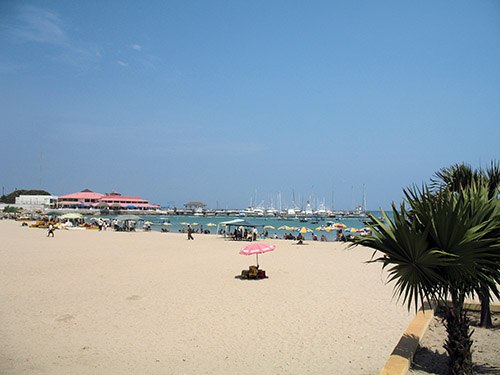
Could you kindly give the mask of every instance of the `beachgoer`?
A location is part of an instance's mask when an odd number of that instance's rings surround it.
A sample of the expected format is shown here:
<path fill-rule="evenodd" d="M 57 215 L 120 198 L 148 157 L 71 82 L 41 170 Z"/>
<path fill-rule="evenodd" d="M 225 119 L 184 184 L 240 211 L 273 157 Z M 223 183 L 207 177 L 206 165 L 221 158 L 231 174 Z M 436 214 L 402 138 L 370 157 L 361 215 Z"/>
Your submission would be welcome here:
<path fill-rule="evenodd" d="M 322 235 L 321 237 L 321 241 L 324 242 L 328 241 L 327 240 L 325 235 Z"/>
<path fill-rule="evenodd" d="M 188 232 L 188 240 L 194 240 L 194 237 L 192 236 L 193 230 L 190 224 L 188 227 L 187 234 Z"/>
<path fill-rule="evenodd" d="M 337 231 L 337 241 L 340 241 L 345 242 L 346 240 L 346 239 L 341 229 Z"/>
<path fill-rule="evenodd" d="M 54 227 L 51 222 L 48 227 L 48 232 L 47 237 L 51 236 L 54 237 Z"/>
<path fill-rule="evenodd" d="M 297 240 L 298 240 L 297 244 L 303 244 L 303 238 L 302 234 L 299 233 L 298 237 L 297 235 Z"/>

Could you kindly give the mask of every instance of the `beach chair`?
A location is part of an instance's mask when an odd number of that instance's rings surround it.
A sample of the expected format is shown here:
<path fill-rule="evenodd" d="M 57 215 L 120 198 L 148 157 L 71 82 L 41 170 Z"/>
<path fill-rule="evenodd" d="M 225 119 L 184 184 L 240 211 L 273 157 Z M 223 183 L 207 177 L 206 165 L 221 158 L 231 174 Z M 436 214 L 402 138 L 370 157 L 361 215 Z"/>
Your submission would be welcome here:
<path fill-rule="evenodd" d="M 265 270 L 258 269 L 256 266 L 251 266 L 250 265 L 249 270 L 242 270 L 241 273 L 241 278 L 244 279 L 261 279 L 266 278 Z"/>
<path fill-rule="evenodd" d="M 254 279 L 258 278 L 258 268 L 255 266 L 250 266 L 249 273 L 249 277 L 250 279 Z"/>

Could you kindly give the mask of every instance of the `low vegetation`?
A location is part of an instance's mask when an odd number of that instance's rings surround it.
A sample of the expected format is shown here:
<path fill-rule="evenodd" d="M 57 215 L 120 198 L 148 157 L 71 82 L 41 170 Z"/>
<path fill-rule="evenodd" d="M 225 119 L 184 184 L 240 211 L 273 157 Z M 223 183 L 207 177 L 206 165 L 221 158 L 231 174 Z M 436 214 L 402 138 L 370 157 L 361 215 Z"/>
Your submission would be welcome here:
<path fill-rule="evenodd" d="M 6 203 L 11 204 L 15 203 L 15 199 L 21 195 L 52 195 L 48 192 L 43 190 L 16 190 L 6 195 L 2 195 L 0 198 L 0 202 L 2 203 Z"/>

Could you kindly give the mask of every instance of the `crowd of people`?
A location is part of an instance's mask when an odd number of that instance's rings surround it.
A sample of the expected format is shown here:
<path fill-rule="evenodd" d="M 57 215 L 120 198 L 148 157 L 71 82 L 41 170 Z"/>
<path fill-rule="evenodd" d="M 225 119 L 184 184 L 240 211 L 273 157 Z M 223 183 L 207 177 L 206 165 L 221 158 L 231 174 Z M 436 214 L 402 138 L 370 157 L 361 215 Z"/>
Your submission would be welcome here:
<path fill-rule="evenodd" d="M 99 231 L 106 230 L 111 227 L 116 231 L 136 231 L 136 223 L 133 221 L 119 221 L 116 219 L 97 219 L 93 218 L 87 223 L 84 218 L 65 219 L 42 217 L 39 223 L 47 225 L 42 227 L 49 229 L 48 236 L 54 236 L 54 230 L 61 226 L 78 226 L 98 228 Z M 255 241 L 259 239 L 280 239 L 277 233 L 270 234 L 267 230 L 260 233 L 256 227 L 248 227 L 240 226 L 231 231 L 227 232 L 225 228 L 220 229 L 219 234 L 224 236 L 228 235 L 231 239 L 239 241 Z M 179 232 L 187 234 L 190 240 L 194 239 L 193 234 L 210 234 L 210 230 L 205 230 L 202 224 L 199 228 L 195 228 L 191 225 L 187 225 L 186 227 L 179 229 Z M 283 234 L 282 239 L 297 241 L 299 245 L 304 243 L 302 242 L 306 239 L 302 233 L 295 234 L 292 232 Z M 354 238 L 352 233 L 348 234 L 344 233 L 342 229 L 338 229 L 336 233 L 335 241 L 346 242 Z M 311 240 L 324 242 L 328 241 L 327 236 L 323 233 L 319 239 L 315 233 L 311 233 Z M 358 235 L 363 236 L 372 235 L 371 231 L 367 228 L 356 232 Z M 143 231 L 151 231 L 151 223 L 145 222 L 143 226 Z M 169 232 L 167 228 L 161 228 L 161 232 Z M 28 225 L 24 222 L 23 225 Z"/>
<path fill-rule="evenodd" d="M 259 235 L 257 228 L 253 227 L 252 229 L 245 228 L 243 227 L 239 227 L 234 229 L 234 231 L 230 234 L 232 239 L 241 241 L 244 240 L 251 241 L 255 241 Z"/>
<path fill-rule="evenodd" d="M 271 236 L 268 231 L 263 232 L 259 234 L 257 227 L 248 228 L 242 227 L 236 227 L 232 232 L 227 233 L 225 229 L 219 229 L 219 235 L 228 235 L 231 239 L 239 241 L 254 241 L 258 239 L 279 239 L 280 237 L 275 233 Z M 294 235 L 291 231 L 290 233 L 285 233 L 281 239 L 298 241 L 298 244 L 302 244 L 305 239 L 306 239 L 302 233 L 298 233 L 298 235 Z M 342 242 L 346 242 L 349 238 L 343 233 L 342 229 L 338 229 L 335 240 Z M 311 240 L 316 241 L 327 242 L 328 240 L 325 234 L 322 234 L 320 238 L 313 232 L 311 235 Z M 366 235 L 368 234 L 363 232 L 361 235 Z"/>

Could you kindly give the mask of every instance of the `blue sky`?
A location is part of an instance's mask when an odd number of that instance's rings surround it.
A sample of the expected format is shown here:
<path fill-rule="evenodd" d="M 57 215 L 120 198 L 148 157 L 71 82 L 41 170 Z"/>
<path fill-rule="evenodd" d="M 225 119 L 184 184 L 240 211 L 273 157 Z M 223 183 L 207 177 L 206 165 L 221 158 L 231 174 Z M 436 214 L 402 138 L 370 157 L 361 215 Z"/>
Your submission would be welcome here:
<path fill-rule="evenodd" d="M 59 196 L 88 188 L 104 194 L 113 190 L 164 205 L 173 203 L 178 207 L 191 200 L 204 201 L 209 207 L 238 208 L 249 206 L 252 197 L 267 204 L 281 190 L 284 204 L 290 204 L 293 191 L 298 203 L 312 196 L 331 206 L 333 190 L 336 209 L 348 209 L 361 202 L 364 183 L 368 209 L 389 208 L 392 201 L 400 202 L 403 187 L 428 181 L 435 171 L 462 161 L 477 167 L 500 157 L 500 3 L 496 0 L 462 1 L 144 1 L 6 1 L 0 2 L 0 120 L 2 136 L 0 177 L 5 193 L 18 189 L 44 189 Z"/>

